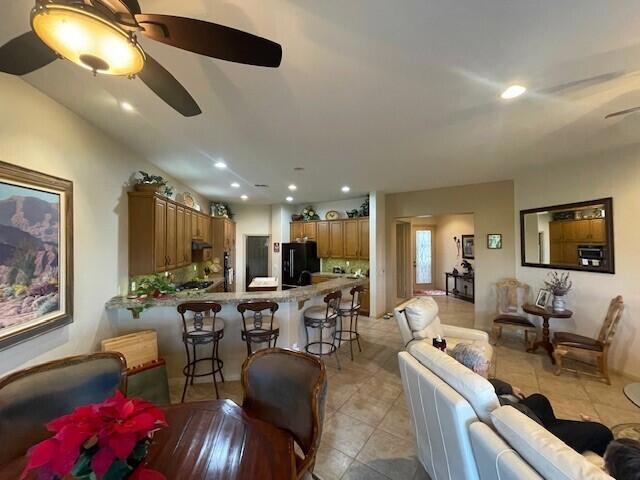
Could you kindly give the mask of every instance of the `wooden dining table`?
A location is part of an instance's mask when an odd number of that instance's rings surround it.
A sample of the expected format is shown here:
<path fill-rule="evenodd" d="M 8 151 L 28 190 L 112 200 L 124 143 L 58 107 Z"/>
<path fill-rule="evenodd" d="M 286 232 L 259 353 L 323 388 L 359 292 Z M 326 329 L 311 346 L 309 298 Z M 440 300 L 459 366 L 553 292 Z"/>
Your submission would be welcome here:
<path fill-rule="evenodd" d="M 295 461 L 293 439 L 288 433 L 270 424 L 248 416 L 240 407 L 230 400 L 220 400 L 173 405 L 164 409 L 169 426 L 156 433 L 147 458 L 147 466 L 164 474 L 167 480 L 241 480 L 250 479 L 273 480 L 291 480 L 295 478 Z M 0 480 L 16 480 L 24 467 L 26 459 L 22 457 L 0 467 Z"/>

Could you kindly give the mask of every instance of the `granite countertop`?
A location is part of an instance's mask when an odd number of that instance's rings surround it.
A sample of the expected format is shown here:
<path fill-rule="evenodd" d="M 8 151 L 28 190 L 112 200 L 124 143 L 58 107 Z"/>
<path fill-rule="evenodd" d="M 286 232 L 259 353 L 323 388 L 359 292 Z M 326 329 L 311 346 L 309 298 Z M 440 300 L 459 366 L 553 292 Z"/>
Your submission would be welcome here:
<path fill-rule="evenodd" d="M 119 309 L 140 309 L 145 305 L 149 307 L 174 307 L 188 300 L 205 301 L 211 301 L 223 304 L 234 304 L 253 301 L 271 301 L 279 303 L 301 302 L 316 296 L 324 295 L 333 291 L 347 289 L 357 285 L 368 283 L 368 278 L 335 278 L 335 279 L 313 285 L 286 290 L 263 292 L 245 292 L 209 293 L 202 291 L 181 292 L 176 294 L 160 298 L 148 299 L 142 301 L 121 296 L 115 297 L 108 301 L 105 306 L 106 310 Z"/>
<path fill-rule="evenodd" d="M 339 278 L 343 278 L 352 279 L 356 276 L 355 275 L 354 273 L 343 273 L 323 272 L 316 272 L 311 274 L 313 278 L 314 277 L 318 277 Z M 360 278 L 363 279 L 368 280 L 368 277 L 364 276 Z"/>

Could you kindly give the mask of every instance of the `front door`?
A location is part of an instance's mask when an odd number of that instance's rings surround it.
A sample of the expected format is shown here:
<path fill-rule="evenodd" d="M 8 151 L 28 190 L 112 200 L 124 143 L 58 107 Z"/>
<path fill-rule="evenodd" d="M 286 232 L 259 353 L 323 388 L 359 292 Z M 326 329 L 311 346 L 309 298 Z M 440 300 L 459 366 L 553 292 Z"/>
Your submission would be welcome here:
<path fill-rule="evenodd" d="M 412 230 L 413 275 L 413 289 L 414 293 L 418 293 L 427 290 L 433 289 L 434 283 L 434 242 L 433 227 L 425 226 L 414 226 Z"/>

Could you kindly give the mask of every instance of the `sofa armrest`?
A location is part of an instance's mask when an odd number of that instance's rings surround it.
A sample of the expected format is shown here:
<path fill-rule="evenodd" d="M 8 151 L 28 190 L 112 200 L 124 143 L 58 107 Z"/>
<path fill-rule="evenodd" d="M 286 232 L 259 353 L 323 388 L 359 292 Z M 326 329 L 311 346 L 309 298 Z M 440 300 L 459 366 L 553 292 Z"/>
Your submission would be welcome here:
<path fill-rule="evenodd" d="M 477 341 L 482 341 L 489 342 L 489 337 L 487 333 L 480 330 L 472 329 L 450 325 L 442 324 L 442 329 L 445 337 L 453 337 Z"/>

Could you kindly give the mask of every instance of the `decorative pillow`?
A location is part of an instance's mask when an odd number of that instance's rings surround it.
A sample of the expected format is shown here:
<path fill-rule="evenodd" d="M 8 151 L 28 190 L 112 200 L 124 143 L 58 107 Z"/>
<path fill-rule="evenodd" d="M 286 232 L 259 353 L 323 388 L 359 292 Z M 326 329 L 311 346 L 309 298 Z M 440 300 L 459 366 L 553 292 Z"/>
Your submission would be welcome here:
<path fill-rule="evenodd" d="M 491 413 L 491 419 L 495 428 L 511 447 L 519 453 L 539 474 L 545 478 L 557 480 L 613 480 L 611 477 L 594 465 L 547 430 L 511 406 L 502 406 Z"/>
<path fill-rule="evenodd" d="M 438 315 L 438 305 L 432 297 L 419 297 L 405 306 L 405 315 L 414 338 L 418 339 L 435 338 L 439 336 L 444 336 Z"/>

